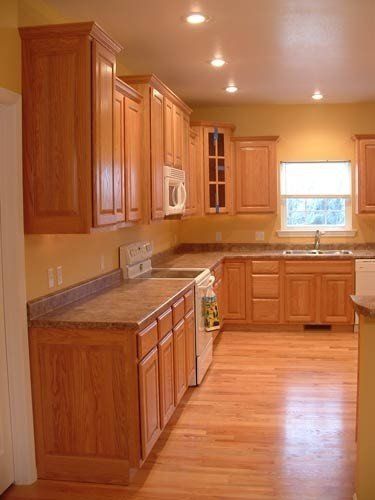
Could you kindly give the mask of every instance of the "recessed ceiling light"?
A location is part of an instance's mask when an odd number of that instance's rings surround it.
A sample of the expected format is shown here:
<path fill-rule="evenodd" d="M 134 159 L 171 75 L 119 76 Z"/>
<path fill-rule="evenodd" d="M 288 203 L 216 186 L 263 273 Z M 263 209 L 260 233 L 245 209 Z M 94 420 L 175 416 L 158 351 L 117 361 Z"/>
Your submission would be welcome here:
<path fill-rule="evenodd" d="M 230 93 L 234 93 L 238 91 L 238 88 L 234 85 L 231 84 L 227 86 L 225 90 L 226 90 L 226 92 Z"/>
<path fill-rule="evenodd" d="M 316 100 L 319 101 L 317 100 L 322 100 L 323 98 L 323 96 L 320 91 L 315 91 L 313 95 L 312 94 L 312 99 Z"/>
<path fill-rule="evenodd" d="M 225 65 L 226 63 L 226 61 L 224 59 L 220 58 L 213 58 L 215 59 L 211 60 L 211 65 L 217 68 L 219 68 Z"/>
<path fill-rule="evenodd" d="M 192 13 L 185 17 L 187 23 L 196 25 L 197 24 L 201 24 L 207 21 L 208 19 L 208 17 L 201 13 L 195 12 L 197 13 Z"/>

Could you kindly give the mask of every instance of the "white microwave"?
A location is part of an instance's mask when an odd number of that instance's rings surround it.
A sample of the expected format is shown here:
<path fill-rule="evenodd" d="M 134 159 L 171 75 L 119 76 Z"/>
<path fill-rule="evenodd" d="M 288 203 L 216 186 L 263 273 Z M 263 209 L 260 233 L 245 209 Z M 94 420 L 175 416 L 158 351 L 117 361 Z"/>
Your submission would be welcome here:
<path fill-rule="evenodd" d="M 185 185 L 185 171 L 168 166 L 164 166 L 164 214 L 167 215 L 181 214 L 184 212 L 187 195 Z"/>

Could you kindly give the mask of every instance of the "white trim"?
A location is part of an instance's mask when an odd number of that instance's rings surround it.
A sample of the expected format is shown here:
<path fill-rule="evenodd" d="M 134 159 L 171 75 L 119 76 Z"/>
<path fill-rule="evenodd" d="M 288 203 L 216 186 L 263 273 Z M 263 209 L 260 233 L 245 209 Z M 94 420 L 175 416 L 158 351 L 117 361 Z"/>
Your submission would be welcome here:
<path fill-rule="evenodd" d="M 306 230 L 293 230 L 284 229 L 276 231 L 276 234 L 280 237 L 309 237 L 315 235 L 316 229 L 310 230 L 312 229 Z M 330 231 L 324 230 L 322 232 L 322 236 L 337 237 L 355 237 L 357 233 L 357 230 L 348 230 L 342 229 L 344 230 L 328 230 Z"/>
<path fill-rule="evenodd" d="M 15 477 L 15 482 L 19 484 L 28 484 L 36 481 L 36 473 L 30 373 L 26 305 L 23 215 L 22 190 L 22 125 L 21 96 L 5 89 L 0 88 L 0 104 L 1 108 L 0 123 L 0 148 L 2 160 L 0 164 L 0 192 L 3 264 L 4 296 L 7 352 L 12 426 Z"/>

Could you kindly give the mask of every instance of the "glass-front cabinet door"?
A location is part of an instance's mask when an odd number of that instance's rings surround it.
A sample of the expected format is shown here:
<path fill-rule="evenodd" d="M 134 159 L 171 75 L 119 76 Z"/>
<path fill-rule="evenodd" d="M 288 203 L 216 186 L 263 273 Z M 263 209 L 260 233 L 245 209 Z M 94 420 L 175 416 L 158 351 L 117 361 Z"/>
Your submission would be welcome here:
<path fill-rule="evenodd" d="M 230 170 L 229 166 L 230 160 L 230 141 L 231 129 L 216 127 L 204 127 L 204 139 L 205 189 L 205 209 L 206 213 L 228 213 L 231 202 L 230 197 Z"/>

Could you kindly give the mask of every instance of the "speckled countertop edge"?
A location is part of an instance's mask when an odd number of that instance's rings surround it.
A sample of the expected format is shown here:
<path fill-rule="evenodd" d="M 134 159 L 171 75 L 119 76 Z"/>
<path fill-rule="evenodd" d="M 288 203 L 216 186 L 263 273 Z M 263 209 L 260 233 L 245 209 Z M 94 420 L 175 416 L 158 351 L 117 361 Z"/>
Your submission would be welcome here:
<path fill-rule="evenodd" d="M 375 319 L 375 296 L 367 296 L 355 295 L 351 295 L 351 299 L 354 305 L 355 310 L 359 314 L 372 319 Z"/>

